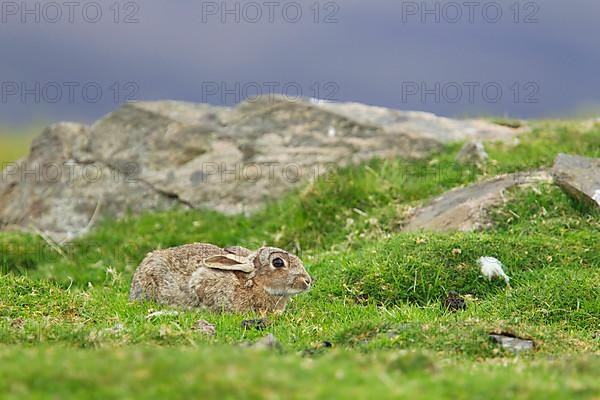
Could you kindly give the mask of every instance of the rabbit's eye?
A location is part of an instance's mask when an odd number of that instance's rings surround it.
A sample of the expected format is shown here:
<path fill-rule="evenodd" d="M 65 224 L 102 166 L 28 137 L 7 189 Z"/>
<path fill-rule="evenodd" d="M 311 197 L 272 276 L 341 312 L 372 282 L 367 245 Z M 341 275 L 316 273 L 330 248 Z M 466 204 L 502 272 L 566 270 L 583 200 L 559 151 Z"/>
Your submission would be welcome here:
<path fill-rule="evenodd" d="M 274 260 L 273 258 L 272 265 L 276 268 L 281 268 L 285 266 L 285 262 L 280 258 L 275 258 Z"/>

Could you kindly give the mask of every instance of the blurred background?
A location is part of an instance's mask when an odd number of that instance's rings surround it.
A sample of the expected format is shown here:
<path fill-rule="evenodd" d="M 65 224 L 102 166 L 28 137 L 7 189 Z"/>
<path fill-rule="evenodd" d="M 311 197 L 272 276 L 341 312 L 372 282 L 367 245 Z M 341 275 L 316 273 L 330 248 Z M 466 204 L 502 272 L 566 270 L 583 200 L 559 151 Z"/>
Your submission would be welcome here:
<path fill-rule="evenodd" d="M 48 123 L 64 120 L 91 122 L 127 101 L 172 99 L 231 106 L 248 96 L 266 96 L 272 93 L 318 98 L 334 101 L 353 101 L 400 109 L 421 110 L 448 116 L 497 116 L 519 118 L 593 116 L 600 101 L 600 46 L 599 1 L 579 0 L 449 2 L 380 0 L 288 1 L 201 2 L 193 0 L 99 1 L 93 2 L 2 2 L 0 29 L 0 73 L 1 78 L 0 131 L 23 136 Z"/>

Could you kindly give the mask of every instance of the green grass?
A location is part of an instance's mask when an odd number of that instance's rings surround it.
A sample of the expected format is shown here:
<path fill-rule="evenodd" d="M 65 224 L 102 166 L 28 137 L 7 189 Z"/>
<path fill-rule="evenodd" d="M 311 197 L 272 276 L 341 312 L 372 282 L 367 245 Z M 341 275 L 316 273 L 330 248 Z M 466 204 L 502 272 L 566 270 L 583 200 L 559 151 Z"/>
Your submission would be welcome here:
<path fill-rule="evenodd" d="M 41 125 L 35 125 L 35 126 L 24 128 L 7 128 L 0 127 L 0 169 L 3 169 L 1 164 L 13 162 L 27 154 L 30 145 L 33 138 L 42 131 Z"/>
<path fill-rule="evenodd" d="M 494 230 L 480 233 L 402 233 L 398 230 L 409 209 L 444 191 L 501 172 L 523 171 L 551 165 L 558 151 L 600 157 L 600 126 L 585 127 L 578 123 L 536 122 L 532 132 L 520 138 L 519 144 L 487 144 L 492 163 L 486 168 L 451 169 L 460 145 L 450 147 L 426 161 L 377 160 L 340 171 L 333 182 L 318 182 L 293 193 L 252 216 L 226 216 L 210 211 L 175 210 L 130 217 L 120 221 L 104 221 L 88 236 L 55 250 L 40 238 L 24 234 L 0 233 L 0 264 L 5 275 L 0 278 L 0 376 L 0 390 L 5 398 L 131 398 L 143 390 L 148 398 L 469 398 L 598 398 L 600 363 L 600 221 L 599 212 L 574 202 L 558 188 L 545 184 L 508 193 L 507 203 L 493 211 Z M 242 329 L 240 323 L 257 315 L 221 315 L 195 309 L 148 319 L 148 313 L 169 308 L 150 303 L 132 304 L 127 301 L 128 286 L 135 267 L 149 250 L 198 241 L 255 247 L 267 242 L 297 252 L 317 280 L 311 292 L 296 297 L 283 315 L 274 317 L 266 332 Z M 535 350 L 518 356 L 505 351 L 489 339 L 490 332 L 508 332 L 535 340 Z M 513 287 L 508 290 L 502 281 L 487 281 L 478 275 L 477 257 L 493 255 L 504 262 Z M 449 290 L 467 296 L 467 310 L 450 314 L 441 305 Z M 242 346 L 260 339 L 269 331 L 282 343 L 278 351 L 258 351 Z M 216 325 L 216 336 L 207 338 L 192 328 L 200 318 Z M 334 344 L 332 348 L 323 348 L 324 341 Z"/>
<path fill-rule="evenodd" d="M 597 376 L 600 372 L 600 360 L 590 357 L 539 362 L 482 362 L 475 365 L 465 362 L 450 365 L 436 363 L 434 354 L 396 351 L 378 355 L 365 355 L 337 350 L 319 359 L 300 358 L 296 355 L 280 355 L 249 351 L 223 346 L 195 348 L 137 347 L 105 349 L 91 351 L 41 347 L 18 351 L 8 348 L 0 348 L 0 358 L 5 361 L 0 367 L 0 372 L 5 378 L 0 383 L 0 390 L 6 394 L 5 399 L 44 398 L 51 392 L 61 399 L 74 398 L 99 399 L 114 398 L 183 399 L 196 398 L 241 399 L 245 398 L 268 399 L 322 399 L 345 398 L 370 399 L 436 399 L 443 398 L 528 399 L 534 397 L 556 400 L 594 398 L 600 388 Z"/>

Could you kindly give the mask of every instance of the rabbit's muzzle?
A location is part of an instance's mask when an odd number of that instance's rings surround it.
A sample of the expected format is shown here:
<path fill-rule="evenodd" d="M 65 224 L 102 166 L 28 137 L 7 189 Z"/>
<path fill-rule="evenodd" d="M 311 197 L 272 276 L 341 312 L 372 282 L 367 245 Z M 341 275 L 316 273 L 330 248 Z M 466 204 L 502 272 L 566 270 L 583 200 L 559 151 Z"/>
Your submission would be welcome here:
<path fill-rule="evenodd" d="M 295 277 L 290 288 L 290 292 L 294 294 L 300 293 L 309 290 L 311 285 L 312 281 L 311 277 L 307 274 L 302 274 L 304 275 L 299 275 Z"/>
<path fill-rule="evenodd" d="M 280 281 L 278 285 L 265 285 L 264 288 L 270 295 L 277 296 L 293 296 L 304 292 L 310 289 L 312 282 L 311 277 L 307 274 L 300 274 L 296 275 L 292 275 L 288 277 L 284 281 Z"/>

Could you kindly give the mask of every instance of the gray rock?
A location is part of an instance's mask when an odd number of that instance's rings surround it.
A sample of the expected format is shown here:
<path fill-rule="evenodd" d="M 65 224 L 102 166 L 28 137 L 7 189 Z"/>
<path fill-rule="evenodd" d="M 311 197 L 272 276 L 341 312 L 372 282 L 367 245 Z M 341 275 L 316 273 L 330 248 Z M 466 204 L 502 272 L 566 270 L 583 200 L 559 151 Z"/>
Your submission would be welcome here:
<path fill-rule="evenodd" d="M 122 324 L 118 323 L 113 326 L 114 327 L 107 328 L 101 331 L 102 334 L 116 335 L 124 331 L 125 330 L 125 326 Z"/>
<path fill-rule="evenodd" d="M 465 144 L 461 149 L 459 153 L 456 158 L 456 162 L 463 164 L 471 163 L 476 164 L 485 164 L 488 160 L 489 156 L 485 150 L 483 143 L 480 141 L 472 141 Z"/>
<path fill-rule="evenodd" d="M 543 182 L 551 182 L 551 177 L 546 171 L 503 175 L 464 187 L 451 190 L 436 198 L 426 205 L 414 211 L 403 229 L 405 231 L 417 231 L 421 230 L 440 231 L 471 231 L 484 229 L 490 226 L 487 214 L 489 208 L 503 201 L 503 193 L 509 188 Z"/>
<path fill-rule="evenodd" d="M 514 336 L 502 334 L 490 334 L 490 338 L 501 345 L 501 347 L 505 349 L 514 353 L 518 353 L 526 351 L 534 350 L 534 343 L 532 340 L 524 339 L 519 338 Z"/>
<path fill-rule="evenodd" d="M 600 159 L 589 158 L 575 155 L 559 154 L 555 160 L 552 172 L 555 181 L 563 190 L 576 199 L 582 202 L 596 207 L 600 210 Z"/>
<path fill-rule="evenodd" d="M 324 104 L 311 101 L 292 102 L 277 97 L 273 100 L 245 103 L 233 108 L 169 101 L 129 103 L 90 126 L 68 123 L 51 125 L 34 142 L 29 156 L 5 169 L 0 182 L 0 229 L 17 228 L 43 232 L 56 240 L 65 240 L 85 234 L 93 223 L 102 218 L 119 218 L 127 214 L 175 207 L 208 208 L 227 213 L 253 212 L 267 201 L 275 199 L 304 182 L 317 179 L 330 179 L 339 168 L 378 157 L 422 158 L 441 148 L 446 143 L 461 140 L 503 140 L 515 137 L 515 130 L 483 121 L 453 120 L 425 113 L 405 112 L 357 104 Z"/>
<path fill-rule="evenodd" d="M 276 350 L 281 348 L 281 345 L 272 333 L 270 333 L 265 336 L 250 346 L 250 348 L 261 350 Z"/>

